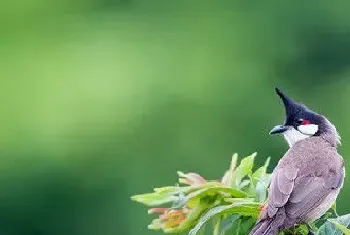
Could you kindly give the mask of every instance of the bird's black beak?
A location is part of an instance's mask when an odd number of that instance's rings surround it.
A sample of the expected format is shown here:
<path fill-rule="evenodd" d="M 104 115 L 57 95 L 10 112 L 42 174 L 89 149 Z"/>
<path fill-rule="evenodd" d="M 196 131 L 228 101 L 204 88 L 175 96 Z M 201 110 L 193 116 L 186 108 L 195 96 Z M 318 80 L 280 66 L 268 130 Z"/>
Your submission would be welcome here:
<path fill-rule="evenodd" d="M 286 132 L 284 131 L 288 130 L 288 127 L 284 125 L 275 125 L 277 126 L 273 127 L 269 133 L 270 134 L 276 134 Z"/>

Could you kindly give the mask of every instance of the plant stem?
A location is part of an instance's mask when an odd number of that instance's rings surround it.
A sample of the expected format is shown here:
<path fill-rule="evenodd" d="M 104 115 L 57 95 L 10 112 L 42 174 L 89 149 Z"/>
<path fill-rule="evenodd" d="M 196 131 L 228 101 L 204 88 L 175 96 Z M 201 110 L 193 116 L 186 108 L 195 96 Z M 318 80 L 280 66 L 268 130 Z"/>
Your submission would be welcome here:
<path fill-rule="evenodd" d="M 221 217 L 219 217 L 214 227 L 213 235 L 219 235 L 220 231 L 220 229 Z"/>

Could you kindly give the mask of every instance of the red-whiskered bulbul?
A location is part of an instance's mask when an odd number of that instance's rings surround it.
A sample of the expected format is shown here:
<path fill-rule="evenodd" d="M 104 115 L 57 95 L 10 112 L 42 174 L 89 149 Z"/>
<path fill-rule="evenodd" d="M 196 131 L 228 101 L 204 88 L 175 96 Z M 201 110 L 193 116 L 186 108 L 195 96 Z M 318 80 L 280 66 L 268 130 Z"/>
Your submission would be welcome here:
<path fill-rule="evenodd" d="M 325 117 L 309 109 L 304 105 L 294 101 L 276 88 L 277 93 L 284 103 L 286 114 L 285 124 L 274 127 L 270 132 L 270 134 L 282 133 L 290 147 L 273 171 L 272 178 L 268 193 L 268 199 L 262 208 L 256 224 L 250 234 L 253 235 L 274 235 L 286 228 L 291 228 L 297 224 L 310 223 L 321 217 L 335 202 L 338 194 L 343 184 L 345 174 L 343 158 L 337 152 L 337 146 L 340 142 L 340 138 L 334 125 Z"/>

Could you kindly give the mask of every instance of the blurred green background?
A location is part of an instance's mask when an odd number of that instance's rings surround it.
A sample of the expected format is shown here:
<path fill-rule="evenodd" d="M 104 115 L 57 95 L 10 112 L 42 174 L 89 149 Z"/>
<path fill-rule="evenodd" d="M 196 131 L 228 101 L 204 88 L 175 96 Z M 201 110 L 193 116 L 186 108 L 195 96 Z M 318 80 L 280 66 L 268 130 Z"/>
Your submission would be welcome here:
<path fill-rule="evenodd" d="M 273 89 L 277 84 L 288 94 L 328 117 L 337 127 L 343 139 L 339 151 L 347 161 L 350 150 L 349 104 L 350 98 L 350 1 L 324 1 L 262 2 L 258 1 L 80 0 L 14 0 L 0 2 L 0 232 L 5 235 L 78 235 L 115 234 L 136 235 L 161 234 L 146 230 L 150 220 L 145 207 L 130 201 L 130 195 L 151 191 L 153 187 L 176 183 L 176 170 L 195 171 L 210 179 L 219 178 L 228 167 L 232 153 L 237 152 L 244 156 L 256 151 L 259 165 L 269 156 L 273 156 L 270 171 L 288 147 L 279 136 L 271 137 L 267 134 L 271 127 L 282 122 L 284 118 L 284 110 Z M 350 183 L 346 180 L 338 201 L 339 213 L 349 212 Z"/>

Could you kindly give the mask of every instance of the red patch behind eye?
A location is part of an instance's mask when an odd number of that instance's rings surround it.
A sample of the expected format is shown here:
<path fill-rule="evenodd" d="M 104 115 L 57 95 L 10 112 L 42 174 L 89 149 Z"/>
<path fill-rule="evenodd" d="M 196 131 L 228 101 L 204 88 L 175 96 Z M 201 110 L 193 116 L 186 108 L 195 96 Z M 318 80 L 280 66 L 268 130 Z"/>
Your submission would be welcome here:
<path fill-rule="evenodd" d="M 304 121 L 303 119 L 302 125 L 307 125 L 312 123 L 308 120 L 306 119 L 305 119 Z"/>

